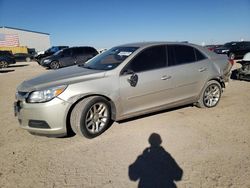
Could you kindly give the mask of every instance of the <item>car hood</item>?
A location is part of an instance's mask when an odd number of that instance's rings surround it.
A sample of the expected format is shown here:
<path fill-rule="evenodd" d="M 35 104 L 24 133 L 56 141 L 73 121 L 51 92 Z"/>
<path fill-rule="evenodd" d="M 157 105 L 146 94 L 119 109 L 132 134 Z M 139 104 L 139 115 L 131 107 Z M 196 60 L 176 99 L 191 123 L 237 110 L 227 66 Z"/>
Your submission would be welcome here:
<path fill-rule="evenodd" d="M 51 56 L 46 56 L 42 58 L 42 62 L 40 63 L 44 63 L 44 60 L 48 60 L 47 59 L 51 61 L 56 60 L 60 57 L 53 55 L 49 55 Z"/>
<path fill-rule="evenodd" d="M 55 59 L 53 58 L 58 57 L 54 55 L 50 55 L 44 58 L 45 59 Z"/>
<path fill-rule="evenodd" d="M 97 70 L 87 69 L 77 65 L 57 70 L 52 70 L 49 72 L 25 81 L 20 84 L 17 88 L 18 91 L 25 92 L 30 92 L 36 90 L 41 90 L 45 88 L 57 86 L 62 85 L 66 85 L 79 82 L 96 79 L 101 78 L 105 76 L 105 71 L 101 70 Z"/>

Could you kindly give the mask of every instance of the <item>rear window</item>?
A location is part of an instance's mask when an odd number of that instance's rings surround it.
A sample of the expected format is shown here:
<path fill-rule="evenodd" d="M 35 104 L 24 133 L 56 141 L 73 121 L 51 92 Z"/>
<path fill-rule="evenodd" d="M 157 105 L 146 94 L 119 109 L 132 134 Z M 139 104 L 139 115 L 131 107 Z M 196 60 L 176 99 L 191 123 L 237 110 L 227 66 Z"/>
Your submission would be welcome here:
<path fill-rule="evenodd" d="M 86 47 L 85 50 L 86 53 L 89 54 L 97 54 L 98 53 L 95 49 L 90 47 Z"/>
<path fill-rule="evenodd" d="M 200 61 L 206 59 L 206 57 L 198 50 L 194 48 L 196 57 L 196 61 Z"/>
<path fill-rule="evenodd" d="M 168 51 L 168 65 L 170 66 L 184 64 L 189 63 L 197 61 L 196 60 L 195 52 L 193 47 L 181 45 L 170 45 L 167 47 Z"/>

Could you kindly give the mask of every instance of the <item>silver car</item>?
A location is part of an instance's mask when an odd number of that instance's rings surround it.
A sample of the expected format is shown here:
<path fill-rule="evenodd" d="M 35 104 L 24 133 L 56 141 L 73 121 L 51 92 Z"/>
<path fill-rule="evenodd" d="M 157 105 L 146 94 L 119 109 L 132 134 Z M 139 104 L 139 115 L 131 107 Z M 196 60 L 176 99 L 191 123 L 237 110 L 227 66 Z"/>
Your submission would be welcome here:
<path fill-rule="evenodd" d="M 135 43 L 118 46 L 104 52 L 95 57 L 84 64 L 49 72 L 45 74 L 23 82 L 17 89 L 15 107 L 15 112 L 18 118 L 21 127 L 32 133 L 40 134 L 61 136 L 67 134 L 67 131 L 71 129 L 76 133 L 87 138 L 93 138 L 103 133 L 113 122 L 136 116 L 182 105 L 187 104 L 194 104 L 200 107 L 215 107 L 221 98 L 221 94 L 229 77 L 232 64 L 223 56 L 213 53 L 202 47 L 193 44 L 185 43 L 153 42 L 149 43 Z"/>

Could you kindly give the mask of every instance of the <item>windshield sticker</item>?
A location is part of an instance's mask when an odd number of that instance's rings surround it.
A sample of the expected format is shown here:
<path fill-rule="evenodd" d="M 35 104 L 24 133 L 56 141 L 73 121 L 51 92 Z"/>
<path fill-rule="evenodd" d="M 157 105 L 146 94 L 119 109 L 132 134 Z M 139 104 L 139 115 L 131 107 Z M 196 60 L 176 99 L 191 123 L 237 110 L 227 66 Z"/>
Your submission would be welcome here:
<path fill-rule="evenodd" d="M 117 54 L 120 56 L 128 56 L 132 54 L 132 52 L 130 52 L 122 51 Z"/>
<path fill-rule="evenodd" d="M 106 66 L 109 68 L 110 68 L 114 67 L 111 65 Z"/>

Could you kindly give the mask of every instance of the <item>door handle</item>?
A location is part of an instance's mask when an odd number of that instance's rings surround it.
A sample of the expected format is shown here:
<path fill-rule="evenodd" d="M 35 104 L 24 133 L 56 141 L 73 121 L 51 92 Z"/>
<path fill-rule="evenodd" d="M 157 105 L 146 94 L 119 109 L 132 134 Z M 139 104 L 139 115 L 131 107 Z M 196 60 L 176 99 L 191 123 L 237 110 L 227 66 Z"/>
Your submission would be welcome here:
<path fill-rule="evenodd" d="M 198 69 L 199 72 L 203 72 L 207 70 L 207 68 L 203 67 Z"/>
<path fill-rule="evenodd" d="M 165 75 L 161 77 L 161 80 L 167 80 L 173 77 Z"/>

